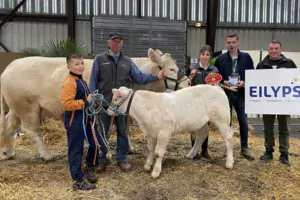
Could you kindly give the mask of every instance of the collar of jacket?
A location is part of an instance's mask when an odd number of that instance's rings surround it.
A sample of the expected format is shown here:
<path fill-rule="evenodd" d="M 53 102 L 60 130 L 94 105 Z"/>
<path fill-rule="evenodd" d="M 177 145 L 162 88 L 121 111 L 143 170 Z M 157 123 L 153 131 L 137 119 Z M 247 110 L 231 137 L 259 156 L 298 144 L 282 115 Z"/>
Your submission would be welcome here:
<path fill-rule="evenodd" d="M 268 65 L 269 61 L 270 61 L 269 56 L 268 54 L 263 60 L 262 62 L 266 65 Z M 281 55 L 281 62 L 286 62 L 287 60 L 287 59 L 282 53 Z"/>
<path fill-rule="evenodd" d="M 230 59 L 232 62 L 232 58 L 230 54 L 229 49 L 226 53 L 229 60 Z M 238 48 L 237 52 L 238 50 L 238 55 L 237 59 L 239 60 L 241 56 L 241 52 Z"/>
<path fill-rule="evenodd" d="M 80 79 L 82 79 L 82 75 L 79 75 L 74 73 L 70 71 L 69 70 L 69 74 L 74 77 Z"/>
<path fill-rule="evenodd" d="M 210 70 L 211 69 L 211 65 L 209 63 L 206 69 L 205 70 L 199 62 L 198 63 L 198 67 L 199 71 L 203 71 Z"/>
<path fill-rule="evenodd" d="M 123 55 L 124 54 L 120 51 L 118 55 L 113 55 L 111 54 L 109 49 L 105 52 L 105 56 L 106 55 L 111 57 L 116 56 L 122 57 Z"/>

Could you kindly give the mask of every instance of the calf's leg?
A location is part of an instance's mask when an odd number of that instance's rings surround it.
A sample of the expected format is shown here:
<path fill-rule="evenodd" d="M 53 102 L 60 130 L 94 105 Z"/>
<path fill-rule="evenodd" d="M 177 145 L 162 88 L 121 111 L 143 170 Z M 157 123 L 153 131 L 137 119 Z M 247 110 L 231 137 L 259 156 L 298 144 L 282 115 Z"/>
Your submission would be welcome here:
<path fill-rule="evenodd" d="M 228 168 L 233 168 L 234 159 L 233 158 L 233 147 L 232 143 L 233 139 L 233 132 L 229 124 L 223 123 L 215 123 L 215 124 L 218 128 L 219 132 L 220 132 L 225 143 L 227 149 L 226 166 Z"/>
<path fill-rule="evenodd" d="M 169 142 L 171 135 L 172 134 L 165 130 L 159 132 L 157 137 L 157 141 L 155 149 L 156 161 L 152 172 L 151 175 L 154 178 L 158 178 L 161 172 L 162 160 L 165 154 L 167 146 Z"/>
<path fill-rule="evenodd" d="M 202 144 L 208 135 L 209 127 L 208 129 L 208 124 L 205 124 L 202 128 L 198 130 L 193 132 L 194 133 L 190 133 L 196 135 L 196 138 L 195 143 L 193 147 L 189 153 L 188 152 L 187 158 L 192 159 L 194 158 L 197 153 L 200 149 Z"/>
<path fill-rule="evenodd" d="M 37 148 L 37 150 L 41 158 L 47 161 L 53 159 L 53 157 L 52 155 L 45 147 L 42 140 L 39 136 L 40 122 L 39 112 L 28 112 L 25 116 L 21 116 L 22 124 L 26 134 L 30 136 L 35 143 Z"/>
<path fill-rule="evenodd" d="M 6 155 L 7 159 L 11 159 L 13 156 L 13 146 L 15 131 L 17 129 L 20 124 L 20 120 L 18 116 L 17 116 L 13 110 L 10 110 L 6 117 L 7 123 L 7 128 L 4 133 L 5 135 L 5 145 L 4 143 L 5 148 L 4 153 Z"/>
<path fill-rule="evenodd" d="M 144 166 L 144 170 L 146 171 L 150 171 L 151 169 L 151 167 L 153 163 L 154 156 L 154 152 L 156 144 L 156 138 L 154 138 L 149 135 L 147 135 L 147 143 L 148 153 L 146 161 Z"/>

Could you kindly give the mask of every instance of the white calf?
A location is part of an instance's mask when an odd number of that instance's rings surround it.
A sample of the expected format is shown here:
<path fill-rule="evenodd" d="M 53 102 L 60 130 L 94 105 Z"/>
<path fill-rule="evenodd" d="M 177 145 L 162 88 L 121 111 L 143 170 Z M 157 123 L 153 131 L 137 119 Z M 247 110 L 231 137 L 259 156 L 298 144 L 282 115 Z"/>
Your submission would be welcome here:
<path fill-rule="evenodd" d="M 216 86 L 204 85 L 200 85 L 187 88 L 171 93 L 158 93 L 146 91 L 136 91 L 135 93 L 130 89 L 122 87 L 118 90 L 113 88 L 113 95 L 112 104 L 120 110 L 124 112 L 128 110 L 130 116 L 134 118 L 138 123 L 142 131 L 146 134 L 147 138 L 148 156 L 144 168 L 146 171 L 150 171 L 153 163 L 154 155 L 156 156 L 156 161 L 151 176 L 154 178 L 158 178 L 161 172 L 162 159 L 166 151 L 167 146 L 173 133 L 181 133 L 185 131 L 196 131 L 206 127 L 205 125 L 209 120 L 218 128 L 226 145 L 227 150 L 226 167 L 232 169 L 234 161 L 233 159 L 232 140 L 233 133 L 230 127 L 230 112 L 228 100 L 222 89 Z M 192 159 L 196 154 L 204 140 L 207 136 L 207 131 L 197 131 L 200 133 L 206 133 L 205 135 L 198 134 L 194 146 L 187 157 Z M 109 109 L 109 115 L 114 115 L 113 111 Z"/>

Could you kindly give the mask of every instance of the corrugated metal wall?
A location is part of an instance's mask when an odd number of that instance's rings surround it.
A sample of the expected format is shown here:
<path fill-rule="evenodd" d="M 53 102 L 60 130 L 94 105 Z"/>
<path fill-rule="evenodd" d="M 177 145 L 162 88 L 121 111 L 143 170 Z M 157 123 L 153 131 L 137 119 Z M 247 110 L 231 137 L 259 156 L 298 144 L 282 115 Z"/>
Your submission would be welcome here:
<path fill-rule="evenodd" d="M 92 52 L 92 30 L 91 23 L 88 21 L 83 21 L 77 20 L 76 23 L 76 38 L 82 42 L 89 48 L 90 52 Z"/>
<path fill-rule="evenodd" d="M 136 19 L 128 18 L 128 19 L 113 17 L 94 17 L 93 22 L 93 52 L 97 54 L 107 50 L 106 40 L 110 32 L 119 32 L 123 35 L 124 43 L 123 52 L 130 57 L 146 57 L 147 55 L 148 48 L 159 49 L 164 53 L 170 53 L 175 60 L 177 60 L 177 65 L 183 67 L 185 64 L 186 40 L 186 23 L 183 21 L 150 19 Z"/>
<path fill-rule="evenodd" d="M 224 42 L 225 37 L 228 31 L 233 31 L 237 33 L 239 37 L 240 43 L 239 48 L 245 50 L 266 50 L 269 41 L 273 39 L 277 39 L 282 42 L 284 51 L 293 52 L 299 52 L 300 42 L 299 37 L 300 39 L 300 32 L 291 30 L 268 30 L 246 29 L 231 29 L 225 28 L 221 29 L 217 29 L 215 47 L 215 51 L 226 49 Z M 197 57 L 199 52 L 200 47 L 205 44 L 206 31 L 203 29 L 190 28 L 188 31 L 188 40 L 187 55 L 191 57 Z"/>
<path fill-rule="evenodd" d="M 6 47 L 12 52 L 19 52 L 26 47 L 38 48 L 42 45 L 47 41 L 51 39 L 67 39 L 67 24 L 53 23 L 31 22 L 15 22 L 13 23 L 8 23 L 2 28 L 1 33 L 1 40 Z M 5 51 L 1 46 L 0 51 L 3 52 Z"/>

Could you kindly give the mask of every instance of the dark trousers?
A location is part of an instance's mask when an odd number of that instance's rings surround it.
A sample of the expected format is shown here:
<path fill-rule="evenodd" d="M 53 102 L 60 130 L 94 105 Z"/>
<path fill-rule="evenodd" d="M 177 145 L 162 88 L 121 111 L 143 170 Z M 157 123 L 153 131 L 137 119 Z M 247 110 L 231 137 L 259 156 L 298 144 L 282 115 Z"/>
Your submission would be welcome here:
<path fill-rule="evenodd" d="M 126 123 L 127 117 L 125 116 L 119 115 L 121 116 L 115 116 L 115 120 L 117 131 L 117 150 L 116 148 L 117 153 L 116 154 L 116 158 L 117 162 L 123 162 L 127 160 L 127 153 L 129 149 L 128 140 L 128 138 L 126 132 Z M 105 136 L 104 135 L 102 128 L 101 130 L 101 134 L 107 138 L 110 124 L 111 117 L 102 110 L 99 114 L 99 120 L 101 120 L 104 126 L 105 132 Z M 106 162 L 106 153 L 104 156 L 104 154 L 100 157 L 99 162 L 100 163 L 102 164 Z"/>
<path fill-rule="evenodd" d="M 290 116 L 288 115 L 277 115 L 279 134 L 279 149 L 280 153 L 288 153 L 289 145 L 289 130 Z M 274 130 L 274 124 L 276 115 L 263 115 L 264 128 L 265 138 L 265 143 L 266 151 L 273 152 L 274 150 L 275 143 Z"/>
<path fill-rule="evenodd" d="M 67 132 L 68 148 L 68 157 L 69 165 L 71 176 L 73 180 L 82 180 L 84 176 L 82 163 L 82 159 L 84 150 L 84 144 L 85 138 L 82 120 L 74 120 L 71 126 L 66 127 Z M 91 124 L 91 120 L 88 120 L 86 127 L 86 132 L 88 140 L 90 146 L 89 146 L 86 158 L 86 165 L 89 167 L 98 167 L 98 158 L 99 152 L 98 141 L 100 145 L 100 150 L 103 151 L 105 150 L 104 145 L 98 134 L 97 130 L 95 130 L 94 135 L 96 135 L 98 142 L 96 140 L 92 133 Z"/>
<path fill-rule="evenodd" d="M 208 150 L 208 135 L 207 137 L 204 141 L 202 145 L 202 152 L 207 152 Z M 194 146 L 195 140 L 192 139 L 192 138 L 191 136 L 191 141 L 192 147 Z"/>
<path fill-rule="evenodd" d="M 229 102 L 230 106 L 231 122 L 232 124 L 232 110 L 233 106 L 235 110 L 236 111 L 238 120 L 240 133 L 240 137 L 241 149 L 248 148 L 248 126 L 247 115 L 245 112 L 245 102 L 244 97 L 234 94 L 229 94 L 228 97 Z"/>

